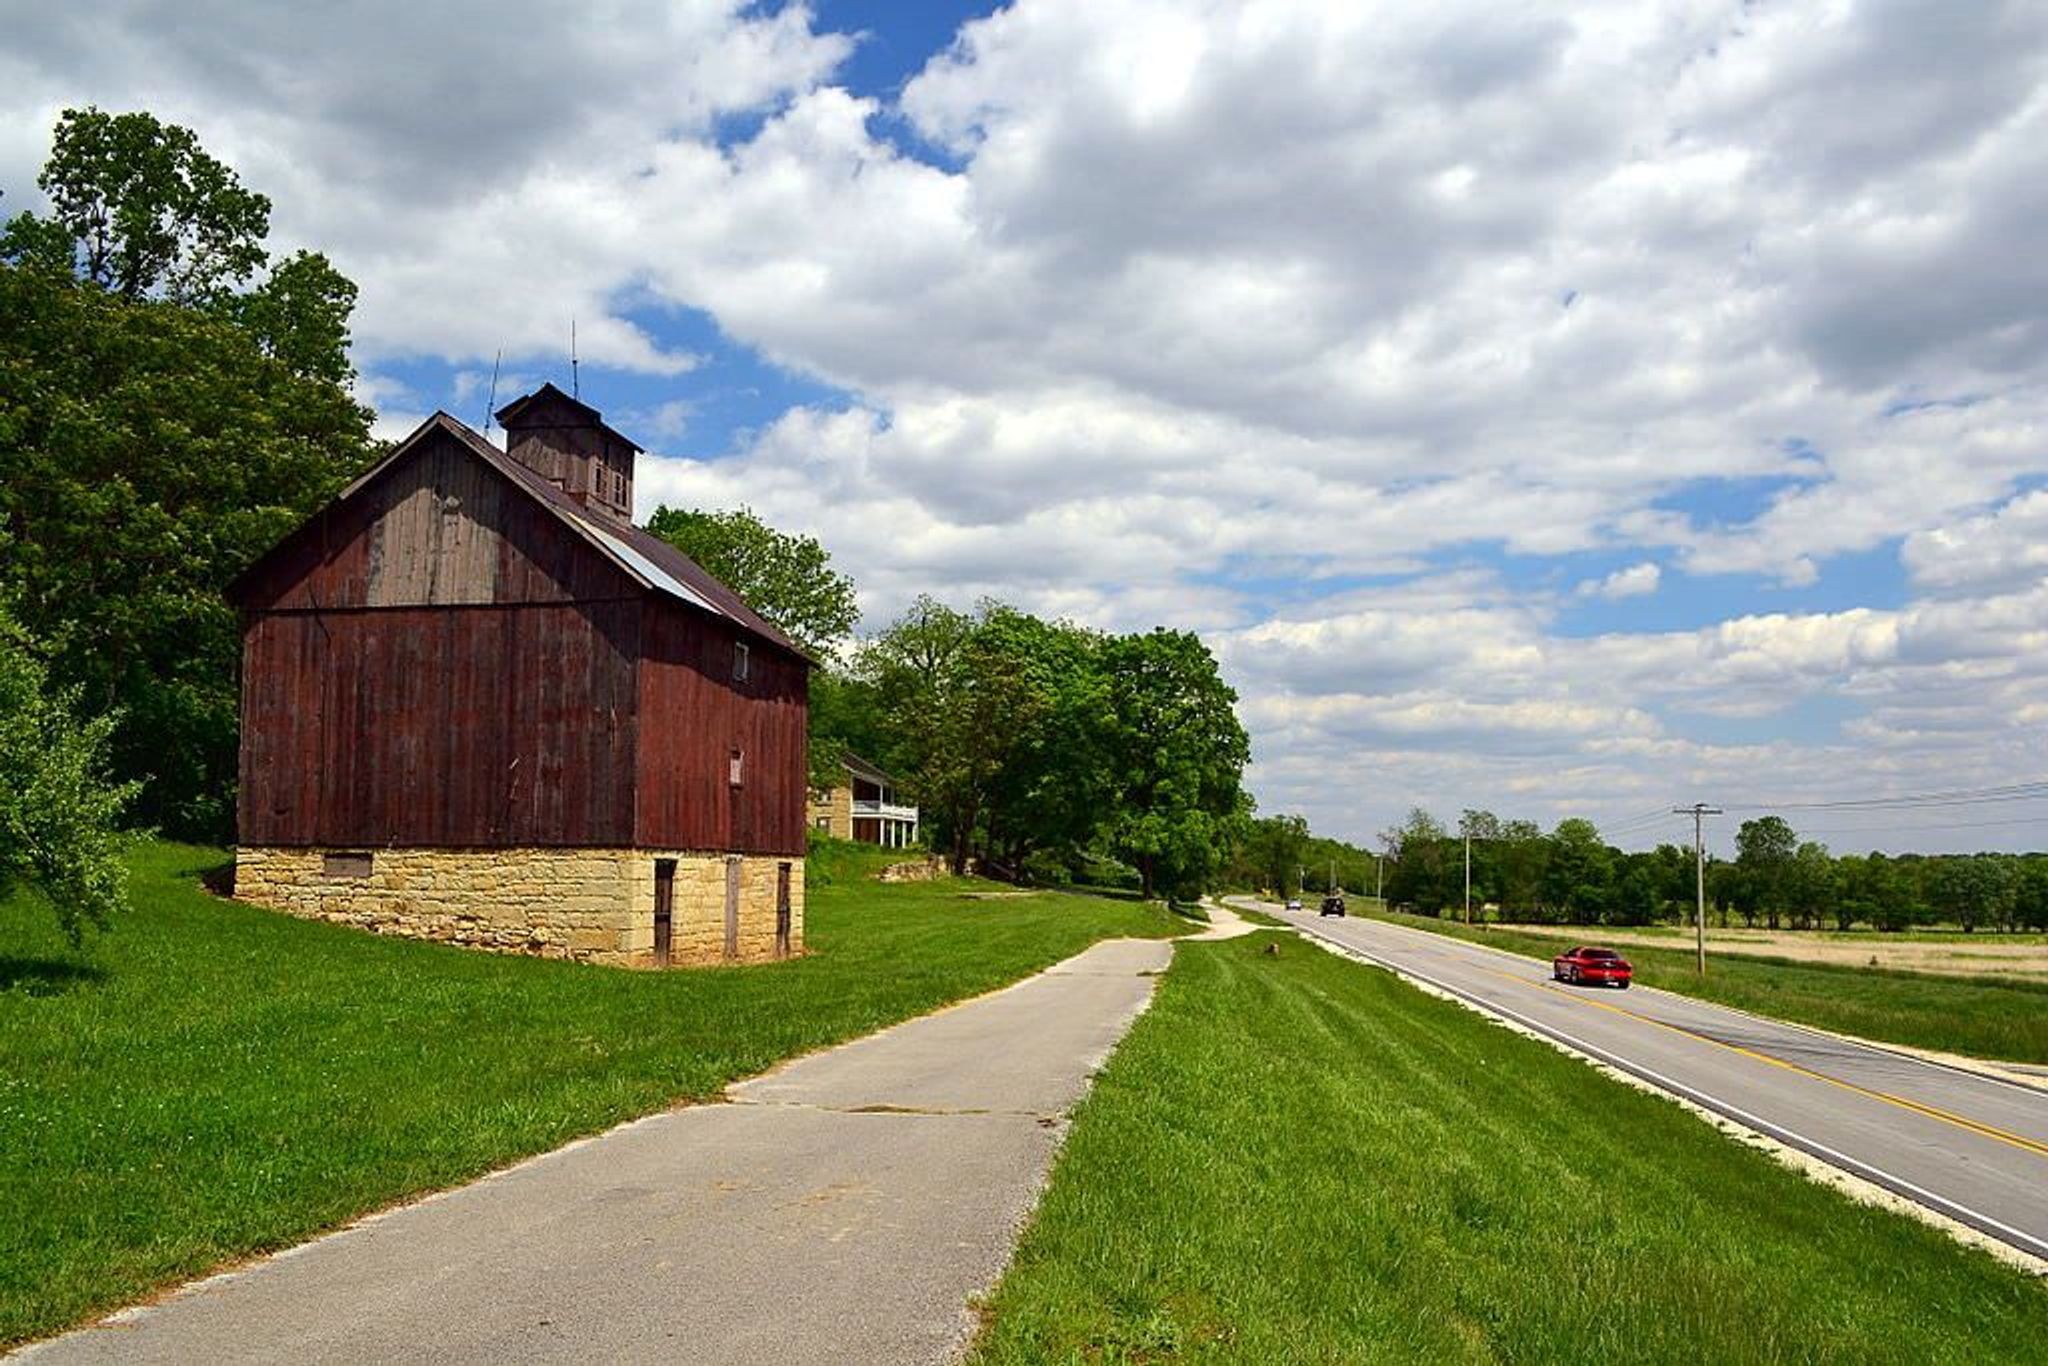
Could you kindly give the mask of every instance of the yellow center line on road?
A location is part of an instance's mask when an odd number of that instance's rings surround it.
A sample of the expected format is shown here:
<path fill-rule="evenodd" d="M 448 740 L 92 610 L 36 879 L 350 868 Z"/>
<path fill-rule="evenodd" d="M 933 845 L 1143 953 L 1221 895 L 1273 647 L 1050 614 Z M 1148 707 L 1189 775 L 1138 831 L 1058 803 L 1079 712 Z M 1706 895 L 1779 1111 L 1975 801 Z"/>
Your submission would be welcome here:
<path fill-rule="evenodd" d="M 1867 1087 L 1740 1045 L 1731 1043 L 1607 1002 L 1594 1000 L 1546 983 L 1481 965 L 1480 971 L 1526 986 L 1533 986 L 1553 993 L 1575 1003 L 1613 1012 L 1837 1087 L 1947 1123 L 2048 1159 L 2048 1144 L 1931 1105 Z"/>

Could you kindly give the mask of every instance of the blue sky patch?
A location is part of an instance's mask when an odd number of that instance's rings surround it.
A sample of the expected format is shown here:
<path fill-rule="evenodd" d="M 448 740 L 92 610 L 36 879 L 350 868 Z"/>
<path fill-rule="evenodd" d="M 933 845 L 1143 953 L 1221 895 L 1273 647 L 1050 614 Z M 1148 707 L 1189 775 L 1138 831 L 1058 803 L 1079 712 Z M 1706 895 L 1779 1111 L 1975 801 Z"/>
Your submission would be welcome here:
<path fill-rule="evenodd" d="M 1651 501 L 1651 507 L 1683 514 L 1697 528 L 1725 528 L 1746 525 L 1762 515 L 1782 493 L 1813 481 L 1791 475 L 1763 475 L 1757 476 L 1715 477 L 1689 481 Z M 1812 449 L 1802 441 L 1786 445 L 1788 455 L 1812 454 Z"/>

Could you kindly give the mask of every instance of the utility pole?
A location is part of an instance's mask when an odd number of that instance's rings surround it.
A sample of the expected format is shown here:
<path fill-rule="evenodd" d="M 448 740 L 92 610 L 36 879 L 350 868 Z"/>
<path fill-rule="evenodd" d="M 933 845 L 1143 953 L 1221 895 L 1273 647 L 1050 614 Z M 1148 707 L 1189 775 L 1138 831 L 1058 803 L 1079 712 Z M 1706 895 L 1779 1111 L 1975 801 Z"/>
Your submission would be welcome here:
<path fill-rule="evenodd" d="M 1375 853 L 1375 899 L 1383 904 L 1383 856 Z"/>
<path fill-rule="evenodd" d="M 1704 910 L 1705 906 L 1704 875 L 1703 823 L 1705 816 L 1723 814 L 1722 809 L 1701 803 L 1697 803 L 1690 807 L 1673 808 L 1674 814 L 1691 815 L 1695 821 L 1696 893 L 1696 971 L 1703 977 L 1706 970 L 1706 956 L 1704 942 Z"/>
<path fill-rule="evenodd" d="M 1470 823 L 1467 821 L 1464 836 L 1464 923 L 1469 927 L 1472 921 L 1471 906 L 1471 834 Z"/>

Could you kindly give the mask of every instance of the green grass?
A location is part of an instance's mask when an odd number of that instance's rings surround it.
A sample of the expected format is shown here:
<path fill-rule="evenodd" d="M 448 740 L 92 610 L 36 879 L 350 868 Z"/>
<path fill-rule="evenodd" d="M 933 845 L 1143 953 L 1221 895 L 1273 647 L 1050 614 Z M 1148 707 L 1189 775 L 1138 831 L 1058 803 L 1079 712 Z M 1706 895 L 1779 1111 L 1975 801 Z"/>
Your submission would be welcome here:
<path fill-rule="evenodd" d="M 1109 935 L 1175 935 L 1187 924 L 1145 905 L 1062 896 L 967 900 L 956 883 L 885 885 L 860 880 L 871 856 L 828 849 L 808 902 L 808 958 L 770 966 L 654 974 L 490 955 L 310 923 L 203 895 L 193 879 L 223 859 L 217 851 L 154 845 L 135 858 L 136 913 L 74 955 L 39 907 L 0 904 L 0 1343 L 46 1334 L 232 1259 L 290 1244 L 360 1214 L 466 1178 L 685 1098 L 705 1098 L 777 1061 L 1008 983 Z"/>
<path fill-rule="evenodd" d="M 1375 971 L 1270 933 L 1230 941 L 1183 944 L 1159 992 L 1081 1106 L 1050 1186 L 1009 1274 L 987 1304 L 978 1366 L 1013 1363 L 1706 1362 L 1913 1363 L 2041 1360 L 2048 1340 L 2048 1289 L 1906 1217 L 1855 1203 L 1726 1138 L 1685 1111 Z"/>
<path fill-rule="evenodd" d="M 1772 957 L 1709 953 L 1708 975 L 1700 979 L 1691 947 L 1668 949 L 1629 945 L 1625 951 L 1638 983 L 1867 1039 L 1977 1057 L 2027 1063 L 2048 1063 L 2048 983 L 1993 977 L 1968 978 L 1890 969 L 1807 963 Z M 1455 921 L 1388 912 L 1379 918 L 1547 961 L 1561 950 L 1556 934 L 1467 926 Z M 1587 929 L 1580 942 L 1598 942 L 1598 931 Z"/>

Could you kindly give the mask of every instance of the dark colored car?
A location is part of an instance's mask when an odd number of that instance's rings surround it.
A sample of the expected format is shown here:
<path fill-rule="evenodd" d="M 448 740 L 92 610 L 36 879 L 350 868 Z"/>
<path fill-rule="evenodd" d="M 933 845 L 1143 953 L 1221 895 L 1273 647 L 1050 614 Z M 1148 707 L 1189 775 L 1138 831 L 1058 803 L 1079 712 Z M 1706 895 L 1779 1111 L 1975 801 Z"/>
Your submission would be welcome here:
<path fill-rule="evenodd" d="M 1333 916 L 1343 917 L 1347 915 L 1346 903 L 1342 895 L 1338 893 L 1332 892 L 1324 897 L 1319 908 L 1319 916 Z"/>
<path fill-rule="evenodd" d="M 1613 950 L 1583 945 L 1553 959 L 1553 975 L 1556 980 L 1572 984 L 1605 985 L 1626 989 L 1632 980 L 1632 969 L 1630 963 Z"/>

